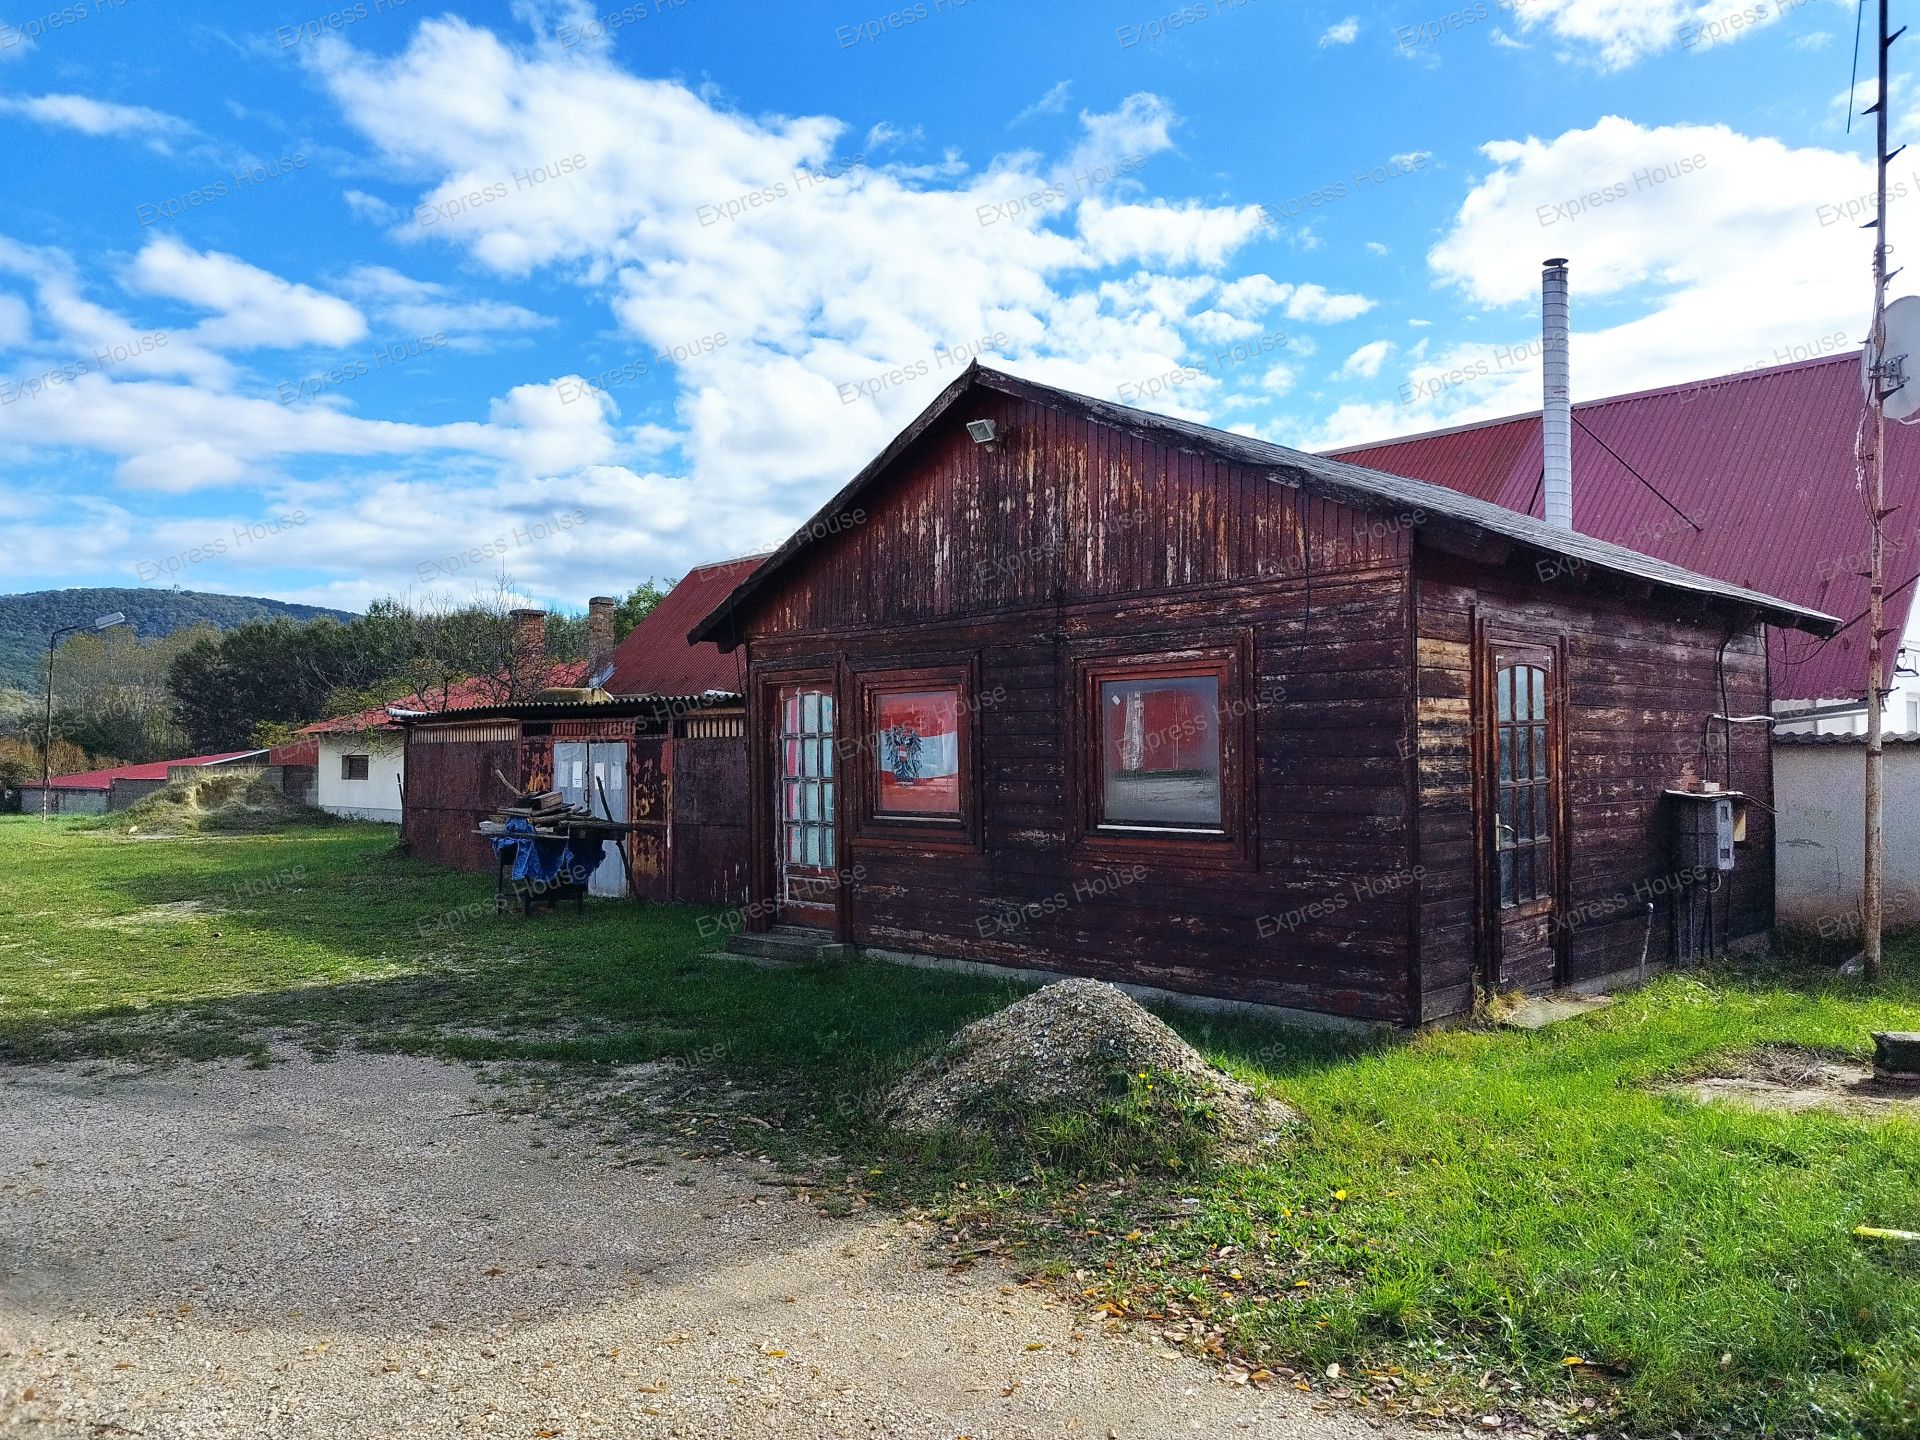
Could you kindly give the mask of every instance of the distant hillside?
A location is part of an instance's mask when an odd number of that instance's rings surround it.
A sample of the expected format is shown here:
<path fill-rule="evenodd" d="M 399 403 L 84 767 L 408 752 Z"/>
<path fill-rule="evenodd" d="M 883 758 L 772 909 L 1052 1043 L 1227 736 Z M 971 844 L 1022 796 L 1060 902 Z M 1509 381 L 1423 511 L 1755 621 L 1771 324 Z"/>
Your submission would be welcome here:
<path fill-rule="evenodd" d="M 48 634 L 55 628 L 84 623 L 116 610 L 124 613 L 131 628 L 145 640 L 201 623 L 225 630 L 252 620 L 285 617 L 298 621 L 326 618 L 352 619 L 348 612 L 263 598 L 148 588 L 74 588 L 0 596 L 0 689 L 10 685 L 38 694 Z"/>

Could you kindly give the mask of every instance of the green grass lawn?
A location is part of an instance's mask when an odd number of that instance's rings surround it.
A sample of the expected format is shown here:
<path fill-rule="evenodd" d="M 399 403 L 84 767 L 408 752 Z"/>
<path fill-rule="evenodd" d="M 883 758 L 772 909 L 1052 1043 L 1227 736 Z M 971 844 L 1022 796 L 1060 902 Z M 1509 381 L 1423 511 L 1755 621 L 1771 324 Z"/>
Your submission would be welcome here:
<path fill-rule="evenodd" d="M 10 859 L 0 878 L 0 1062 L 137 1053 L 263 1056 L 266 1031 L 294 1027 L 320 1048 L 349 1044 L 523 1064 L 587 1080 L 608 1064 L 677 1057 L 736 1079 L 793 1154 L 841 1155 L 847 1183 L 881 1200 L 928 1207 L 955 1238 L 1007 1240 L 1016 1263 L 1059 1278 L 1093 1305 L 1188 1330 L 1195 1344 L 1308 1385 L 1463 1413 L 1521 1409 L 1644 1434 L 1920 1435 L 1920 1258 L 1850 1237 L 1860 1222 L 1920 1229 L 1920 1124 L 1701 1106 L 1659 1083 L 1744 1047 L 1786 1042 L 1865 1056 L 1870 1028 L 1920 1029 L 1920 945 L 1892 946 L 1892 977 L 1876 995 L 1805 968 L 1668 977 L 1597 1015 L 1536 1034 L 1469 1029 L 1410 1037 L 1336 1035 L 1167 1012 L 1215 1060 L 1302 1110 L 1307 1129 L 1260 1165 L 1101 1167 L 1099 1152 L 1012 1154 L 973 1144 L 907 1144 L 872 1124 L 872 1096 L 955 1027 L 1014 998 L 1016 987 L 879 965 L 784 971 L 701 958 L 700 911 L 602 904 L 529 922 L 490 914 L 490 881 L 394 857 L 391 830 L 362 826 L 247 837 L 143 840 L 58 822 L 0 820 Z"/>

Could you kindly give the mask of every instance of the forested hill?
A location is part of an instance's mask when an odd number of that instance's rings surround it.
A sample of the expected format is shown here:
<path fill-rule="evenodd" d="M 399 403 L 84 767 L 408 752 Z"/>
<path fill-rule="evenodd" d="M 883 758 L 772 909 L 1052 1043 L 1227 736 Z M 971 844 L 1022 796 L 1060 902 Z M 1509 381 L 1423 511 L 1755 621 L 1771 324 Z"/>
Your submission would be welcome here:
<path fill-rule="evenodd" d="M 86 623 L 115 610 L 125 613 L 129 626 L 143 639 L 157 638 L 200 623 L 226 630 L 252 620 L 286 617 L 300 622 L 320 618 L 350 619 L 348 612 L 263 598 L 177 590 L 125 587 L 121 588 L 75 588 L 0 596 L 0 686 L 37 691 L 49 632 L 54 628 Z"/>

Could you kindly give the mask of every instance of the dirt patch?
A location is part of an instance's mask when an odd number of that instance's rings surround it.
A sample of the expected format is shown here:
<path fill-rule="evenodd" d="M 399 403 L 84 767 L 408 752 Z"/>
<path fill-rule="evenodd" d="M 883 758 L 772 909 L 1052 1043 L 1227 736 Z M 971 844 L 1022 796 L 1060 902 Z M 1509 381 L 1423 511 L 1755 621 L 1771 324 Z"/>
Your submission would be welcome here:
<path fill-rule="evenodd" d="M 193 833 L 240 834 L 262 833 L 297 826 L 331 825 L 336 817 L 287 797 L 278 787 L 261 776 L 244 772 L 173 782 L 112 818 L 106 827 L 137 836 L 176 835 Z"/>
<path fill-rule="evenodd" d="M 1296 1114 L 1213 1067 L 1167 1025 L 1113 985 L 1076 978 L 1052 984 L 958 1031 L 944 1049 L 906 1075 L 889 1095 L 884 1114 L 887 1122 L 908 1132 L 927 1133 L 945 1128 L 975 1132 L 1009 1121 L 1092 1111 L 1148 1086 L 1169 1086 L 1192 1105 L 1195 1118 L 1229 1146 L 1242 1147 L 1269 1141 L 1299 1121 Z"/>
<path fill-rule="evenodd" d="M 200 900 L 184 900 L 151 906 L 122 915 L 95 917 L 74 922 L 89 928 L 136 931 L 153 924 L 178 923 L 194 919 L 215 917 L 228 913 L 224 907 Z"/>
<path fill-rule="evenodd" d="M 1878 1118 L 1897 1113 L 1920 1118 L 1920 1084 L 1881 1079 L 1870 1065 L 1799 1047 L 1769 1046 L 1743 1053 L 1674 1087 L 1701 1100 L 1733 1102 L 1762 1109 L 1792 1113 L 1819 1110 L 1859 1117 Z"/>
<path fill-rule="evenodd" d="M 869 1211 L 834 1219 L 791 1178 L 749 1161 L 693 1160 L 532 1117 L 511 1121 L 495 1111 L 466 1067 L 353 1052 L 324 1065 L 297 1055 L 265 1071 L 220 1064 L 89 1076 L 69 1067 L 0 1069 L 0 1342 L 0 1434 L 51 1440 L 249 1436 L 358 1440 L 369 1435 L 683 1440 L 953 1440 L 953 1436 L 1364 1440 L 1383 1428 L 1344 1414 L 1320 1414 L 1293 1389 L 1234 1387 L 1218 1371 L 985 1263 L 960 1273 L 933 1265 L 925 1226 Z"/>

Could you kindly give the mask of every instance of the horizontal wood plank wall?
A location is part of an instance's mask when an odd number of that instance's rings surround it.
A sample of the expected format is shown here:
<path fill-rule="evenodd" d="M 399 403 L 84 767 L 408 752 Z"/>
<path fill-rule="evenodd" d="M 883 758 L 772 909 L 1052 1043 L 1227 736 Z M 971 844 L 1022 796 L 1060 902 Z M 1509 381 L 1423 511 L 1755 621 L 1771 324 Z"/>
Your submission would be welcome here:
<path fill-rule="evenodd" d="M 1271 480 L 995 395 L 959 419 L 996 418 L 1007 439 L 994 451 L 974 445 L 959 428 L 934 434 L 860 521 L 796 568 L 748 621 L 750 669 L 757 676 L 820 661 L 840 666 L 843 716 L 850 668 L 978 661 L 981 844 L 977 852 L 919 851 L 905 843 L 844 840 L 842 862 L 859 868 L 850 893 L 852 940 L 864 945 L 1040 967 L 1359 1017 L 1408 1018 L 1413 907 L 1409 727 L 1412 657 L 1408 533 L 1391 519 L 1316 500 Z M 1247 648 L 1254 737 L 1256 864 L 1251 872 L 1148 863 L 1136 879 L 1070 849 L 1074 649 L 1114 641 L 1145 655 L 1231 636 Z"/>
<path fill-rule="evenodd" d="M 1662 791 L 1690 768 L 1728 785 L 1721 726 L 1712 727 L 1706 769 L 1700 763 L 1703 724 L 1713 713 L 1765 714 L 1770 692 L 1763 628 L 1739 628 L 1728 641 L 1729 621 L 1670 599 L 1611 598 L 1567 583 L 1535 585 L 1422 552 L 1416 563 L 1422 895 L 1422 1013 L 1432 1020 L 1469 1004 L 1475 937 L 1473 861 L 1477 831 L 1469 766 L 1473 741 L 1471 662 L 1475 617 L 1509 631 L 1565 638 L 1567 882 L 1563 981 L 1575 983 L 1637 966 L 1646 929 L 1646 901 L 1656 905 L 1649 957 L 1657 963 L 1667 956 L 1673 866 Z M 1735 726 L 1730 787 L 1755 799 L 1728 892 L 1715 899 L 1716 927 L 1725 916 L 1727 939 L 1747 937 L 1772 927 L 1773 870 L 1771 753 L 1766 726 Z M 1724 701 L 1720 655 L 1725 642 Z"/>

